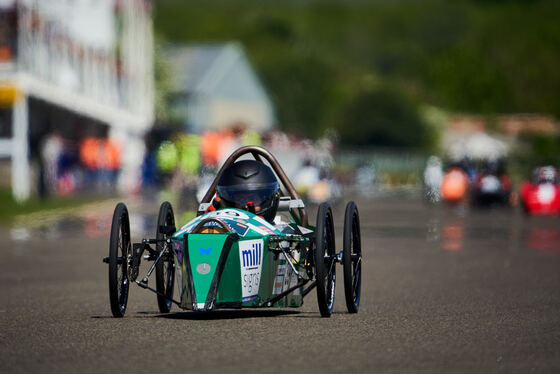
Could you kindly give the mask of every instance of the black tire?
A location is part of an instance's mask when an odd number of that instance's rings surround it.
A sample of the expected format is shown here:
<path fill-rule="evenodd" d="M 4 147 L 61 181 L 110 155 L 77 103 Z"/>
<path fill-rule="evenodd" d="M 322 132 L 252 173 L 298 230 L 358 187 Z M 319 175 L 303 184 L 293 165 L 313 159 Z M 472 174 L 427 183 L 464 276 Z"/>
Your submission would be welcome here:
<path fill-rule="evenodd" d="M 167 298 L 161 295 L 157 295 L 158 306 L 161 313 L 168 313 L 171 308 L 174 289 L 175 275 L 175 264 L 171 248 L 166 241 L 176 230 L 173 210 L 171 204 L 167 201 L 161 204 L 158 216 L 156 238 L 158 241 L 156 247 L 158 252 L 165 250 L 164 254 L 157 264 L 155 269 L 156 277 L 156 290 L 160 293 L 167 296 Z"/>
<path fill-rule="evenodd" d="M 344 222 L 343 245 L 343 261 L 344 283 L 345 297 L 347 308 L 349 313 L 358 313 L 361 293 L 361 272 L 362 262 L 361 239 L 359 215 L 357 205 L 352 201 L 347 204 L 345 214 Z"/>
<path fill-rule="evenodd" d="M 109 290 L 111 310 L 114 317 L 120 318 L 124 316 L 126 309 L 130 284 L 128 271 L 129 267 L 129 262 L 132 256 L 129 219 L 127 208 L 124 203 L 118 203 L 115 209 L 112 222 L 109 249 Z"/>
<path fill-rule="evenodd" d="M 330 317 L 334 306 L 335 293 L 336 273 L 335 259 L 336 255 L 335 250 L 335 238 L 332 212 L 328 203 L 324 202 L 318 207 L 314 257 L 316 284 L 318 306 L 322 317 Z"/>

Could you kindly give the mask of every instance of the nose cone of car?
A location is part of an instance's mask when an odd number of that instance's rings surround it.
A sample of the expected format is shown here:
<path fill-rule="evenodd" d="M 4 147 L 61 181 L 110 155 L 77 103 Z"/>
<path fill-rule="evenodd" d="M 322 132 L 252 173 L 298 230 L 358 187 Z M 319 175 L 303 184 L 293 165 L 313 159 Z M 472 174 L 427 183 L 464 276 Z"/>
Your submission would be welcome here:
<path fill-rule="evenodd" d="M 187 260 L 191 275 L 190 280 L 192 280 L 189 286 L 191 295 L 192 307 L 193 310 L 209 310 L 214 308 L 218 284 L 221 274 L 221 268 L 220 259 L 224 250 L 229 251 L 230 245 L 225 245 L 230 234 L 188 234 L 187 239 L 188 243 L 187 247 L 188 255 Z M 228 253 L 223 253 L 225 258 Z"/>

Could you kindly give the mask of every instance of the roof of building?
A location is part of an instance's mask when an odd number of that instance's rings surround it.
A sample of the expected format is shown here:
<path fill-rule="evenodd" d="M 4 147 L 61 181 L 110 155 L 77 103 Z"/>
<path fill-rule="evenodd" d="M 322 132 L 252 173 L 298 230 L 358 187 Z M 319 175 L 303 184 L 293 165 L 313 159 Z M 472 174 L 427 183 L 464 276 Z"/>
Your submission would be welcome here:
<path fill-rule="evenodd" d="M 180 90 L 194 91 L 206 74 L 218 59 L 226 45 L 221 44 L 219 45 L 206 45 L 194 44 L 192 45 L 175 46 L 168 49 L 168 54 L 172 63 L 174 68 L 176 87 Z"/>
<path fill-rule="evenodd" d="M 175 90 L 186 94 L 211 95 L 218 92 L 222 96 L 235 97 L 239 99 L 253 100 L 258 97 L 269 101 L 268 96 L 258 77 L 255 73 L 241 46 L 236 42 L 221 44 L 191 44 L 175 45 L 167 49 L 169 57 L 174 69 Z"/>

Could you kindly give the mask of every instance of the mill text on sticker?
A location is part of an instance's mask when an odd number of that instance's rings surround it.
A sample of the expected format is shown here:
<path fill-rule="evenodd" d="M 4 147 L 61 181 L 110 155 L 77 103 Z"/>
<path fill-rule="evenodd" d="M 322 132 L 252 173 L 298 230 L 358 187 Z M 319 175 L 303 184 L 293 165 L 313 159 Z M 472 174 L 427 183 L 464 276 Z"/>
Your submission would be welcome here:
<path fill-rule="evenodd" d="M 257 240 L 253 240 L 243 241 L 239 243 L 241 275 L 242 295 L 242 301 L 245 302 L 252 301 L 257 299 L 260 284 L 263 256 L 263 242 L 262 238 Z"/>

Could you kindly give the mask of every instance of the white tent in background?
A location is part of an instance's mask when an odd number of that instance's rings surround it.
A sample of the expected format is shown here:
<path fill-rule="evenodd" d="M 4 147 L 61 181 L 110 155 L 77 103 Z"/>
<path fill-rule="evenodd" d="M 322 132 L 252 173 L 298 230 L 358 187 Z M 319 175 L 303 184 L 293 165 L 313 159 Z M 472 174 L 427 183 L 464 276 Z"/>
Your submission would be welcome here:
<path fill-rule="evenodd" d="M 485 133 L 479 132 L 454 142 L 448 149 L 447 152 L 450 158 L 457 161 L 466 157 L 474 159 L 496 159 L 507 156 L 508 146 L 503 142 Z"/>

